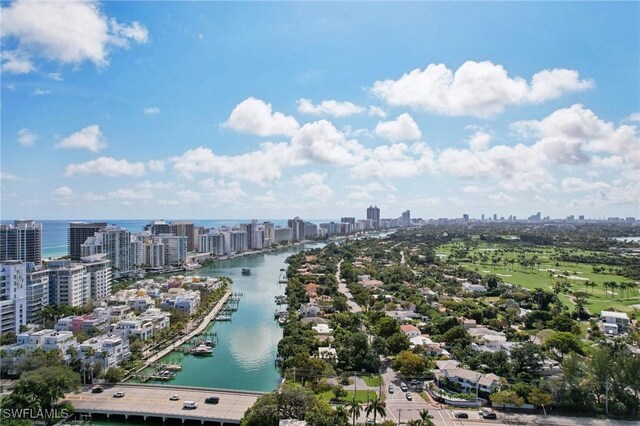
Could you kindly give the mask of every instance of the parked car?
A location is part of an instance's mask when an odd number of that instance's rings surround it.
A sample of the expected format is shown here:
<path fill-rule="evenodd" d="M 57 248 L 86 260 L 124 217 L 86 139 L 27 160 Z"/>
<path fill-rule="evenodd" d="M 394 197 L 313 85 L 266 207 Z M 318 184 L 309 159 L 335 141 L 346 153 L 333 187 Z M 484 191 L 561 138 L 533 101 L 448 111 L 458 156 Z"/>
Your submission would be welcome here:
<path fill-rule="evenodd" d="M 411 392 L 406 392 L 405 397 L 406 395 L 406 399 L 410 401 L 412 400 L 412 396 Z"/>
<path fill-rule="evenodd" d="M 464 418 L 465 419 L 469 418 L 468 413 L 459 411 L 453 411 L 452 413 L 455 418 L 460 418 L 460 419 Z"/>
<path fill-rule="evenodd" d="M 208 397 L 205 399 L 205 403 L 210 404 L 218 404 L 219 402 L 219 397 L 215 396 L 210 396 L 212 397 Z"/>
<path fill-rule="evenodd" d="M 484 419 L 497 419 L 497 417 L 496 413 L 487 411 L 482 411 L 481 413 L 480 411 L 480 416 Z"/>
<path fill-rule="evenodd" d="M 169 399 L 173 401 L 175 401 L 180 400 L 180 396 L 176 394 L 172 395 Z"/>
<path fill-rule="evenodd" d="M 97 388 L 93 388 L 91 392 L 94 393 L 101 393 L 105 390 L 104 389 L 100 387 L 95 387 Z"/>
<path fill-rule="evenodd" d="M 389 394 L 393 394 L 394 393 L 394 389 L 392 385 L 389 385 L 388 388 L 388 392 Z"/>
<path fill-rule="evenodd" d="M 407 384 L 403 382 L 401 382 L 400 387 L 403 392 L 406 392 L 408 389 Z"/>
<path fill-rule="evenodd" d="M 113 397 L 120 398 L 124 397 L 125 396 L 125 392 L 121 391 L 120 391 L 113 393 Z"/>
<path fill-rule="evenodd" d="M 197 402 L 193 401 L 184 401 L 183 405 L 183 409 L 196 409 L 198 405 Z"/>

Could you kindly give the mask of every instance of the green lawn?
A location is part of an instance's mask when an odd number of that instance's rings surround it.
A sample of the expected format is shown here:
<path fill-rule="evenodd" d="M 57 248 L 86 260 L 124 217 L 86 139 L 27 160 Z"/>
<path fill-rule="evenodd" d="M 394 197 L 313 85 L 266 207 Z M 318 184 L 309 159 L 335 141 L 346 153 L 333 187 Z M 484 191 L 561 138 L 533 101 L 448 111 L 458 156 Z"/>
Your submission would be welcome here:
<path fill-rule="evenodd" d="M 631 305 L 640 305 L 640 294 L 638 289 L 634 290 L 624 291 L 617 289 L 614 295 L 609 289 L 606 293 L 602 283 L 609 281 L 614 281 L 619 283 L 631 280 L 619 275 L 594 273 L 592 264 L 578 264 L 562 262 L 555 262 L 551 257 L 554 252 L 553 248 L 536 248 L 529 254 L 534 254 L 538 257 L 540 264 L 532 269 L 522 270 L 518 265 L 483 263 L 462 262 L 461 265 L 482 275 L 495 274 L 505 282 L 523 286 L 531 290 L 538 287 L 548 290 L 552 290 L 554 282 L 563 276 L 571 285 L 571 291 L 581 291 L 587 293 L 587 309 L 593 314 L 597 314 L 602 310 L 613 309 L 627 312 L 632 311 Z M 477 255 L 484 252 L 490 255 L 501 246 L 483 243 L 478 247 L 469 251 L 470 255 Z M 437 252 L 449 255 L 456 244 L 449 244 L 438 247 Z M 503 259 L 515 259 L 519 254 L 514 251 L 502 252 Z M 568 296 L 560 294 L 560 299 L 569 307 L 573 306 Z M 598 285 L 593 288 L 588 288 L 583 284 L 590 280 Z M 573 250 L 576 252 L 589 253 L 589 251 L 579 250 Z"/>
<path fill-rule="evenodd" d="M 373 376 L 362 376 L 363 381 L 367 384 L 367 386 L 373 387 L 377 387 L 381 385 L 382 381 L 382 379 L 380 375 L 375 375 Z"/>
<path fill-rule="evenodd" d="M 362 404 L 366 404 L 368 401 L 368 391 L 364 390 L 359 390 L 355 391 L 355 400 Z M 333 391 L 329 390 L 319 394 L 318 397 L 326 401 L 329 401 L 335 398 Z M 353 400 L 354 396 L 354 391 L 347 391 L 347 396 L 340 398 L 340 400 L 345 402 Z M 369 398 L 372 399 L 378 394 L 373 391 L 369 391 Z"/>

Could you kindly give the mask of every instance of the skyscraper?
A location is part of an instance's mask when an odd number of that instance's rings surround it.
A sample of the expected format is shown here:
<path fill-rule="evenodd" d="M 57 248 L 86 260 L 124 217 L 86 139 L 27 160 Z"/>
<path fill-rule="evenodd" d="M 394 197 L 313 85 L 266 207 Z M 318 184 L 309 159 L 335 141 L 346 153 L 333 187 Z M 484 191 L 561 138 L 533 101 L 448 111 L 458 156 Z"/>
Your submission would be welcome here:
<path fill-rule="evenodd" d="M 17 334 L 20 332 L 20 327 L 27 324 L 27 305 L 26 282 L 26 265 L 23 261 L 13 260 L 0 263 L 0 334 L 4 334 L 10 332 Z"/>
<path fill-rule="evenodd" d="M 410 214 L 410 210 L 406 210 L 406 211 L 402 213 L 402 226 L 407 227 L 409 227 L 411 224 Z"/>
<path fill-rule="evenodd" d="M 131 272 L 135 269 L 136 255 L 136 243 L 131 241 L 131 235 L 129 231 L 123 228 L 116 226 L 108 226 L 87 239 L 81 246 L 81 253 L 82 257 L 89 256 L 101 253 L 106 253 L 108 258 L 111 262 L 111 267 L 114 268 L 114 274 L 117 279 L 121 275 Z"/>
<path fill-rule="evenodd" d="M 376 206 L 371 206 L 371 204 L 367 210 L 367 219 L 372 221 L 374 229 L 378 229 L 380 226 L 380 209 Z"/>
<path fill-rule="evenodd" d="M 195 251 L 196 247 L 196 244 L 194 236 L 194 225 L 192 222 L 176 221 L 171 224 L 171 233 L 177 236 L 187 236 L 187 250 L 190 252 Z"/>
<path fill-rule="evenodd" d="M 0 261 L 18 260 L 24 262 L 32 262 L 40 266 L 42 259 L 42 224 L 31 220 L 16 220 L 13 225 L 0 225 Z"/>
<path fill-rule="evenodd" d="M 88 238 L 93 236 L 96 232 L 108 226 L 106 222 L 70 222 L 68 232 L 68 247 L 70 259 L 77 261 L 79 261 L 81 257 L 81 246 Z"/>
<path fill-rule="evenodd" d="M 288 227 L 292 229 L 292 241 L 300 241 L 304 240 L 305 236 L 305 226 L 303 220 L 296 216 L 294 219 L 288 219 Z"/>

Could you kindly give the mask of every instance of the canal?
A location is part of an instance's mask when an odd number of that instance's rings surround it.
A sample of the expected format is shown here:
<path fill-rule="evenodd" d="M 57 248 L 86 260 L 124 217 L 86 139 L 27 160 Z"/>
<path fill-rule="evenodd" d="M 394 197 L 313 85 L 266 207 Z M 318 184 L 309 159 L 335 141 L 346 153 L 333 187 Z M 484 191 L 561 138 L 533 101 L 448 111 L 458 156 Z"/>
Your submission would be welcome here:
<path fill-rule="evenodd" d="M 295 246 L 268 253 L 241 257 L 216 262 L 214 266 L 200 269 L 190 274 L 207 277 L 228 276 L 233 280 L 232 289 L 233 293 L 244 293 L 237 310 L 232 315 L 231 321 L 212 322 L 207 328 L 207 333 L 217 333 L 217 344 L 211 357 L 198 357 L 177 352 L 173 352 L 162 359 L 161 363 L 178 363 L 182 365 L 182 370 L 176 373 L 176 378 L 164 383 L 171 385 L 193 386 L 226 389 L 270 392 L 280 384 L 281 376 L 275 365 L 278 343 L 282 336 L 282 330 L 274 318 L 276 307 L 274 296 L 284 294 L 285 286 L 278 283 L 280 278 L 285 273 L 280 270 L 286 268 L 285 259 L 289 256 L 305 249 L 301 246 Z M 242 268 L 250 268 L 251 276 L 242 275 Z M 323 246 L 315 244 L 305 246 L 311 248 Z"/>

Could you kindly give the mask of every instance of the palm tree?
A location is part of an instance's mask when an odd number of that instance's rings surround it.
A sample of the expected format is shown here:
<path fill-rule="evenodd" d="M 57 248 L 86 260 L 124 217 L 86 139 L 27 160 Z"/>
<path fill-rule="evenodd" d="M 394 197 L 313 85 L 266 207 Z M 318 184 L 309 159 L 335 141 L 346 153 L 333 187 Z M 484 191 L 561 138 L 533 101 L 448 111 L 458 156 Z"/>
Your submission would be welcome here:
<path fill-rule="evenodd" d="M 376 425 L 377 415 L 378 413 L 383 417 L 387 416 L 386 415 L 384 406 L 378 397 L 373 397 L 375 398 L 371 399 L 366 409 L 367 417 L 373 412 L 373 422 L 374 426 Z"/>
<path fill-rule="evenodd" d="M 605 291 L 605 297 L 608 297 L 608 293 L 607 289 L 609 288 L 609 283 L 610 282 L 606 281 L 604 282 L 603 283 L 603 287 Z"/>
<path fill-rule="evenodd" d="M 362 410 L 362 408 L 358 402 L 356 402 L 355 397 L 354 398 L 351 402 L 347 402 L 348 413 L 352 416 L 353 422 L 353 426 L 355 426 L 356 419 L 358 419 Z"/>
<path fill-rule="evenodd" d="M 334 414 L 334 424 L 339 425 L 348 425 L 349 418 L 349 414 L 347 410 L 348 409 L 345 409 L 344 405 L 339 405 L 336 407 L 336 411 Z"/>
<path fill-rule="evenodd" d="M 419 413 L 421 420 L 421 425 L 424 426 L 435 426 L 434 422 L 432 421 L 434 417 L 430 415 L 428 409 L 424 409 L 419 412 Z"/>

